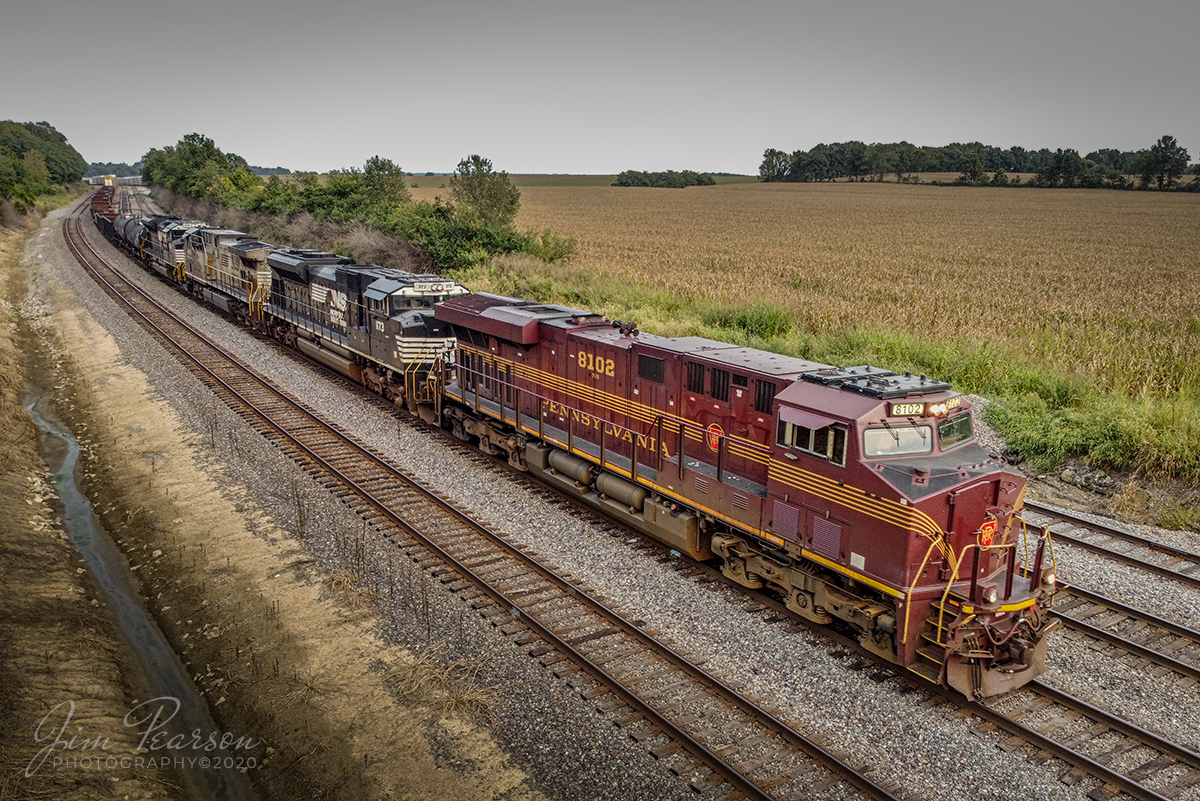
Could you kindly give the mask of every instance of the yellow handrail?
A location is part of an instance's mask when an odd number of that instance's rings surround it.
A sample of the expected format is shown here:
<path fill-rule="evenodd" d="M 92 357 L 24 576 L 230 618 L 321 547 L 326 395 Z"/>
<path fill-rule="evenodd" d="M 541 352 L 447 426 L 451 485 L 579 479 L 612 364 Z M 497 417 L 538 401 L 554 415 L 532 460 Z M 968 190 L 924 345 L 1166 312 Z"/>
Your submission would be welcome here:
<path fill-rule="evenodd" d="M 965 545 L 960 553 L 958 562 L 954 565 L 952 574 L 946 586 L 939 604 L 938 625 L 939 630 L 944 629 L 944 619 L 946 603 L 954 583 L 958 580 L 959 572 L 963 558 L 968 550 L 977 549 L 982 551 L 993 550 L 1004 550 L 1017 547 L 1015 543 L 1001 544 L 995 544 L 984 546 L 976 542 Z M 942 646 L 946 644 L 939 641 Z"/>
<path fill-rule="evenodd" d="M 410 370 L 412 374 L 412 390 L 415 396 L 417 390 L 416 375 L 424 357 L 429 353 L 434 351 L 434 346 L 430 345 L 418 354 L 417 358 L 404 367 L 404 378 L 405 392 L 407 393 L 409 389 Z"/>
<path fill-rule="evenodd" d="M 905 606 L 905 618 L 902 639 L 902 643 L 908 643 L 908 637 L 910 617 L 909 613 L 911 606 L 911 597 L 917 582 L 927 563 L 934 548 L 938 547 L 945 555 L 946 549 L 944 541 L 939 534 L 937 537 L 932 539 L 920 567 L 915 571 L 913 581 L 908 590 L 907 597 L 910 603 Z"/>

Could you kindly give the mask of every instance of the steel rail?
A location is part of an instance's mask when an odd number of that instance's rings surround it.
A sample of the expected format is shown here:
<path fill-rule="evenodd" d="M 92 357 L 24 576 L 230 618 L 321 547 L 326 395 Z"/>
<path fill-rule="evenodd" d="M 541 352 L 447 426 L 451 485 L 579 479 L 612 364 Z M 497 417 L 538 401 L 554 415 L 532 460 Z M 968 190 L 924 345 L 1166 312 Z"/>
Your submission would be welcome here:
<path fill-rule="evenodd" d="M 772 598 L 749 591 L 710 566 L 682 557 L 681 561 L 694 570 L 733 589 L 742 591 L 771 613 L 785 617 L 836 643 L 845 650 L 886 670 L 893 670 L 896 676 L 910 685 L 932 693 L 965 712 L 972 714 L 1081 770 L 1099 780 L 1112 785 L 1140 801 L 1173 801 L 1159 793 L 1078 751 L 987 706 L 985 702 L 970 700 L 959 694 L 931 682 L 918 674 L 886 661 L 864 649 L 854 640 L 826 626 L 811 625 Z M 1200 768 L 1200 754 L 1081 700 L 1036 680 L 1026 687 L 1057 702 L 1102 721 L 1104 725 L 1143 742 L 1150 748 L 1155 748 Z M 666 547 L 647 539 L 644 547 L 666 551 Z M 1184 632 L 1192 631 L 1183 627 L 1177 627 Z"/>
<path fill-rule="evenodd" d="M 1123 792 L 1140 801 L 1172 801 L 1170 799 L 1058 741 L 977 702 L 966 703 L 964 709 L 1028 742 L 1035 747 L 1053 755 L 1101 780 L 1118 788 Z M 1036 680 L 1027 687 L 1038 684 Z"/>
<path fill-rule="evenodd" d="M 1110 630 L 1096 626 L 1074 617 L 1068 612 L 1056 611 L 1053 600 L 1047 610 L 1051 616 L 1061 619 L 1067 627 L 1076 629 L 1087 635 L 1114 645 L 1176 672 L 1200 681 L 1200 667 L 1194 666 L 1147 646 L 1142 645 Z M 1075 595 L 1089 603 L 1106 608 L 1131 620 L 1142 622 L 1176 637 L 1182 638 L 1200 646 L 1200 632 L 1175 622 L 1093 592 L 1059 581 L 1054 598 L 1061 592 Z M 1023 569 L 1023 575 L 1028 576 L 1030 571 Z"/>
<path fill-rule="evenodd" d="M 348 486 L 392 524 L 423 546 L 454 571 L 472 579 L 478 590 L 509 610 L 556 650 L 566 654 L 604 686 L 622 689 L 618 692 L 628 704 L 678 742 L 700 761 L 719 774 L 733 787 L 752 798 L 773 799 L 737 770 L 621 684 L 618 680 L 560 637 L 498 589 L 394 512 L 373 493 L 279 425 L 265 412 L 191 354 L 167 332 L 135 308 L 137 316 L 228 392 L 250 408 L 260 419 L 310 460 Z M 410 478 L 404 477 L 414 486 L 431 495 L 430 499 L 467 525 L 482 530 L 501 547 L 528 562 L 563 585 L 569 592 L 612 618 L 649 647 L 671 655 L 680 668 L 698 680 L 720 690 L 743 710 L 791 741 L 794 746 L 870 797 L 895 801 L 895 796 L 872 782 L 844 762 L 741 695 L 652 636 L 626 621 L 595 598 L 556 575 L 548 568 L 522 552 Z M 329 430 L 360 455 L 391 471 L 396 469 L 334 428 Z M 291 406 L 299 404 L 252 372 L 245 376 Z M 175 323 L 216 349 L 207 338 L 182 321 Z M 299 405 L 300 410 L 315 424 L 326 427 L 319 417 Z M 164 313 L 170 313 L 134 286 L 136 292 Z"/>
<path fill-rule="evenodd" d="M 1065 532 L 1051 530 L 1054 539 L 1144 570 L 1196 587 L 1200 587 L 1200 574 L 1196 573 L 1200 560 L 1200 555 L 1113 527 L 1083 519 L 1062 511 L 1054 510 L 1026 501 L 1025 508 L 1056 520 L 1060 523 L 1066 523 L 1076 527 L 1090 530 L 1133 544 L 1138 548 L 1144 548 L 1192 563 L 1188 573 L 1113 550 L 1106 544 L 1090 542 Z"/>

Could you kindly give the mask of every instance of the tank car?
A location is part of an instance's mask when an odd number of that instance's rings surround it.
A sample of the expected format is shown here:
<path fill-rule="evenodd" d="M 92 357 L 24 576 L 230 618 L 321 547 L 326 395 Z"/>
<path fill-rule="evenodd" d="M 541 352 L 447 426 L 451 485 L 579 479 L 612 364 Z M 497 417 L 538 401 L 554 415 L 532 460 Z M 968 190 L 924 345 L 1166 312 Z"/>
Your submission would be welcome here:
<path fill-rule="evenodd" d="M 973 435 L 969 404 L 946 383 L 866 366 L 845 369 L 696 337 L 654 337 L 587 311 L 480 293 L 439 303 L 435 316 L 452 327 L 458 342 L 456 369 L 443 386 L 441 417 L 456 434 L 698 560 L 719 559 L 725 574 L 743 585 L 775 593 L 795 612 L 812 621 L 849 627 L 866 649 L 974 698 L 1016 688 L 1044 671 L 1047 636 L 1054 626 L 1043 611 L 1055 581 L 1035 554 L 1032 579 L 1021 575 L 1018 543 L 1025 480 L 979 446 Z"/>
<path fill-rule="evenodd" d="M 125 249 L 134 254 L 140 254 L 143 250 L 146 242 L 147 230 L 143 218 L 137 215 L 119 214 L 113 222 L 113 231 L 115 240 Z"/>

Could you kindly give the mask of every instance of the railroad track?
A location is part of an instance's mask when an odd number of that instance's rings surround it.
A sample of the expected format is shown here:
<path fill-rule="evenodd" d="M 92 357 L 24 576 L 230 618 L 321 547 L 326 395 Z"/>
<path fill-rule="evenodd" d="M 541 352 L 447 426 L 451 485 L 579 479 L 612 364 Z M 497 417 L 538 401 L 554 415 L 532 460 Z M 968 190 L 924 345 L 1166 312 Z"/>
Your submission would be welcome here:
<path fill-rule="evenodd" d="M 612 624 L 575 617 L 562 606 L 564 598 L 559 589 L 540 594 L 523 584 L 523 573 L 500 573 L 491 578 L 506 589 L 515 587 L 517 598 L 498 601 L 444 562 L 433 570 L 452 589 L 463 594 L 499 627 L 527 648 L 581 693 L 646 744 L 656 756 L 674 761 L 672 768 L 682 776 L 698 761 L 685 740 L 656 732 L 657 722 L 617 696 L 612 685 L 639 680 L 646 690 L 665 693 L 663 705 L 675 713 L 711 693 L 707 690 L 688 691 L 675 667 L 665 663 L 658 667 L 648 666 L 634 644 L 622 645 L 605 631 Z M 1184 798 L 1197 783 L 1196 754 L 1155 736 L 1115 717 L 1043 685 L 1033 685 L 1025 695 L 993 699 L 987 704 L 973 704 L 910 676 L 902 680 L 978 719 L 981 733 L 1000 728 L 1009 735 L 1003 742 L 1005 749 L 1032 748 L 1031 761 L 1060 758 L 1072 767 L 1061 778 L 1070 783 L 1088 774 L 1099 779 L 1111 793 L 1144 799 Z M 1188 658 L 1195 653 L 1194 632 L 1158 619 L 1074 587 L 1064 587 L 1052 613 L 1062 615 L 1079 632 L 1108 631 L 1107 642 L 1135 653 L 1123 635 L 1141 632 L 1140 644 L 1150 652 L 1143 656 L 1189 678 L 1194 665 L 1165 655 Z M 720 708 L 698 709 L 683 713 L 684 720 L 697 714 L 711 725 L 689 736 L 701 745 L 711 742 L 720 755 L 748 751 L 751 766 L 776 772 L 759 780 L 763 786 L 781 781 L 771 791 L 784 798 L 798 782 L 805 787 L 799 794 L 807 798 L 834 778 L 785 781 L 786 772 L 765 757 L 775 743 L 769 737 L 723 716 Z M 848 668 L 877 670 L 880 680 L 905 673 L 861 651 L 853 641 L 822 628 L 822 632 L 851 655 Z M 581 638 L 575 646 L 558 648 L 524 621 L 522 599 L 544 603 L 531 605 L 530 612 L 543 608 L 567 639 Z M 648 540 L 637 547 L 662 552 L 662 558 L 704 581 L 726 579 L 706 565 L 686 565 Z M 745 605 L 749 613 L 801 623 L 772 599 L 755 596 Z M 630 675 L 601 676 L 582 666 L 591 654 L 603 669 L 634 666 Z M 698 790 L 721 783 L 719 770 L 692 780 Z M 729 725 L 736 734 L 724 749 L 713 737 Z M 420 560 L 427 551 L 406 542 L 404 550 Z M 565 595 L 587 594 L 584 588 L 562 586 Z M 474 565 L 490 558 L 483 554 L 466 560 Z M 1139 760 L 1130 767 L 1108 763 Z M 783 731 L 780 725 L 756 731 Z M 508 475 L 506 467 L 495 472 Z"/>
<path fill-rule="evenodd" d="M 83 268 L 245 420 L 338 495 L 380 534 L 455 592 L 605 714 L 698 791 L 759 799 L 815 798 L 825 794 L 896 800 L 891 790 L 872 781 L 863 772 L 801 734 L 798 729 L 724 683 L 603 604 L 599 598 L 506 542 L 504 536 L 486 528 L 304 408 L 301 404 L 229 359 L 218 347 L 139 290 L 89 246 L 81 233 L 80 216 L 72 215 L 64 224 L 64 235 Z"/>
<path fill-rule="evenodd" d="M 1035 680 L 1019 690 L 974 704 L 970 710 L 983 718 L 988 726 L 1002 726 L 1013 735 L 1000 746 L 1012 750 L 1028 745 L 1068 761 L 1077 768 L 1103 780 L 1108 787 L 1134 798 L 1150 801 L 1181 798 L 1200 783 L 1200 755 L 1074 697 Z"/>
<path fill-rule="evenodd" d="M 1200 798 L 1200 754 L 1038 680 L 1012 693 L 973 702 L 880 659 L 859 647 L 853 639 L 827 627 L 813 628 L 839 647 L 849 670 L 869 670 L 876 681 L 894 680 L 931 697 L 931 703 L 942 703 L 977 721 L 976 731 L 982 734 L 1001 733 L 1000 747 L 1013 752 L 1023 748 L 1031 761 L 1042 763 L 1056 757 L 1070 767 L 1059 776 L 1064 783 L 1075 784 L 1088 775 L 1101 782 L 1103 789 L 1095 798 L 1125 797 L 1151 801 Z M 1148 643 L 1185 643 L 1183 649 L 1160 645 L 1161 650 L 1194 651 L 1197 632 L 1077 588 L 1064 586 L 1054 603 L 1062 603 L 1064 620 L 1073 609 L 1084 620 L 1107 610 L 1107 617 L 1122 613 L 1131 621 L 1126 632 L 1163 632 L 1160 637 L 1148 637 Z M 712 582 L 719 582 L 751 598 L 745 609 L 752 615 L 787 619 L 808 627 L 774 599 L 746 590 L 710 566 L 671 556 L 678 570 Z M 1148 652 L 1144 657 L 1165 667 L 1158 677 L 1164 692 L 1196 692 L 1195 667 L 1143 646 Z M 1141 655 L 1137 644 L 1119 634 L 1093 635 L 1091 631 L 1100 627 L 1083 625 L 1079 630 L 1105 640 L 1124 651 Z M 666 554 L 665 547 L 647 540 L 637 544 L 640 549 Z"/>
<path fill-rule="evenodd" d="M 1200 683 L 1200 632 L 1104 596 L 1060 581 L 1050 608 L 1050 614 L 1063 620 L 1066 629 L 1126 651 L 1175 673 Z"/>
<path fill-rule="evenodd" d="M 872 677 L 879 681 L 895 677 L 909 686 L 930 692 L 966 715 L 978 717 L 980 734 L 1002 730 L 1008 735 L 1000 747 L 1011 750 L 1023 747 L 1031 750 L 1031 761 L 1044 762 L 1052 756 L 1061 759 L 1071 767 L 1061 777 L 1065 783 L 1076 783 L 1086 775 L 1099 779 L 1107 789 L 1100 797 L 1120 796 L 1157 801 L 1180 798 L 1200 798 L 1192 789 L 1200 786 L 1200 754 L 1039 681 L 1022 695 L 1012 694 L 975 704 L 943 690 L 859 648 L 856 642 L 826 627 L 811 627 L 772 598 L 745 589 L 708 565 L 668 555 L 669 548 L 644 537 L 634 547 L 662 555 L 662 561 L 677 565 L 677 570 L 707 582 L 718 582 L 750 599 L 744 607 L 748 613 L 771 620 L 785 619 L 817 631 L 838 644 L 849 657 L 847 669 L 872 671 Z M 1060 581 L 1050 614 L 1063 619 L 1066 630 L 1109 644 L 1114 660 L 1128 653 L 1161 667 L 1151 675 L 1165 692 L 1194 693 L 1200 680 L 1200 632 L 1104 596 Z M 585 513 L 591 510 L 568 499 L 564 501 Z M 1122 768 L 1113 767 L 1114 763 L 1128 763 Z"/>
<path fill-rule="evenodd" d="M 1200 555 L 1186 550 L 1149 539 L 1115 527 L 1080 518 L 1061 511 L 1026 502 L 1022 514 L 1028 524 L 1035 527 L 1049 526 L 1056 541 L 1069 544 L 1171 579 L 1193 587 L 1200 587 Z"/>

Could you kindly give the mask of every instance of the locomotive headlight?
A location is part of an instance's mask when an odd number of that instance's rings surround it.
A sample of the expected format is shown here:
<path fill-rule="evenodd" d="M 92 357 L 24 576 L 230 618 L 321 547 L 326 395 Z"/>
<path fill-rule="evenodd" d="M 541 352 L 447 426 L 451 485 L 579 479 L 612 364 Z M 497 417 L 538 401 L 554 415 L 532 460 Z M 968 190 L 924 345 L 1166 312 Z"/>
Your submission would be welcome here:
<path fill-rule="evenodd" d="M 945 414 L 948 410 L 947 404 L 943 402 L 943 403 L 930 404 L 928 408 L 928 413 L 931 415 L 940 415 Z"/>
<path fill-rule="evenodd" d="M 998 590 L 994 587 L 990 587 L 983 592 L 983 599 L 986 604 L 991 605 L 995 604 L 998 598 Z"/>
<path fill-rule="evenodd" d="M 1056 584 L 1057 577 L 1053 571 L 1048 571 L 1044 574 L 1043 581 L 1046 585 L 1053 586 Z"/>

